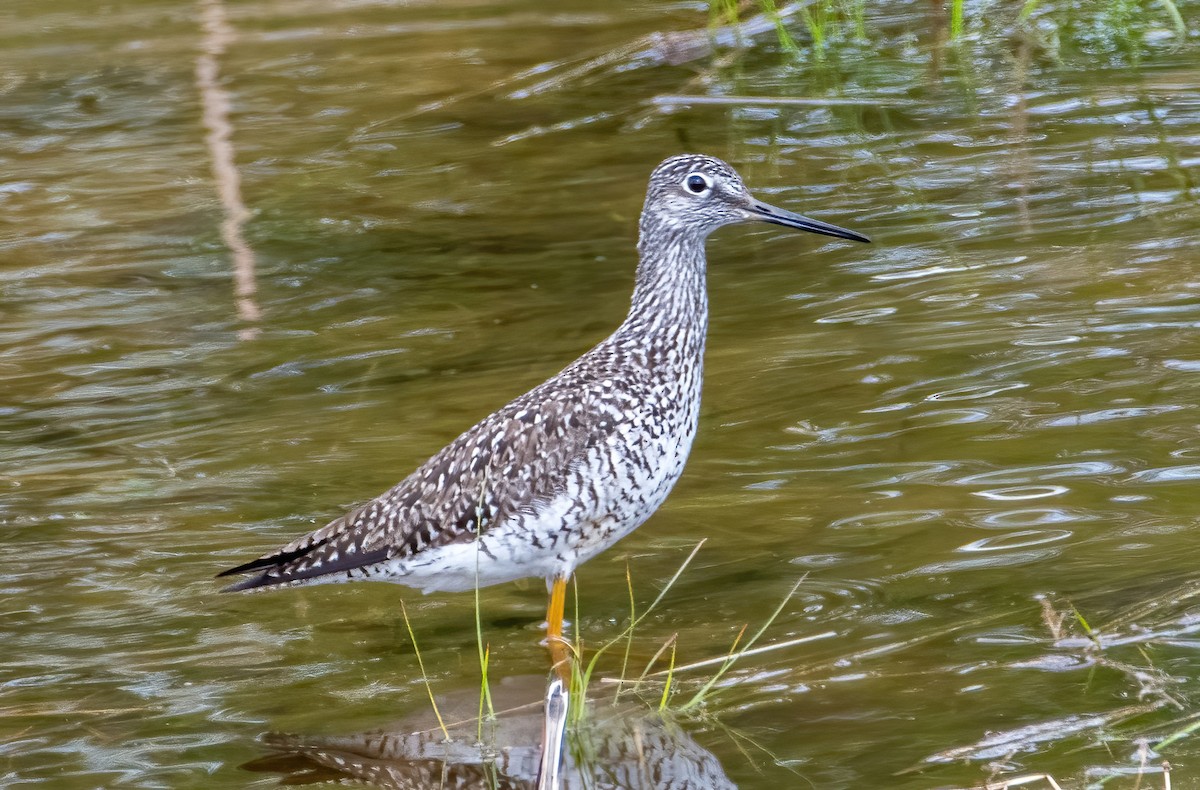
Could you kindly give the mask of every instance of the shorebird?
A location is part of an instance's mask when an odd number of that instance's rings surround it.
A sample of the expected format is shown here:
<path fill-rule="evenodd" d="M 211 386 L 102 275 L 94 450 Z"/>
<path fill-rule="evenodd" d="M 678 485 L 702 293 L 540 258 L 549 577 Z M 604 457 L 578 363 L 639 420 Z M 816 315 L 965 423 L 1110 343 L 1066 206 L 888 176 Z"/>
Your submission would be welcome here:
<path fill-rule="evenodd" d="M 561 643 L 566 583 L 577 567 L 637 528 L 657 510 L 681 475 L 697 430 L 707 321 L 705 240 L 712 231 L 729 224 L 762 222 L 843 239 L 870 242 L 867 236 L 756 201 L 730 165 L 709 156 L 684 155 L 668 158 L 652 172 L 640 221 L 636 278 L 629 315 L 612 334 L 547 381 L 520 396 L 471 427 L 387 492 L 278 550 L 218 574 L 254 574 L 225 590 L 367 580 L 394 582 L 425 591 L 463 591 L 527 577 L 545 577 L 550 593 L 546 624 L 550 646 Z"/>

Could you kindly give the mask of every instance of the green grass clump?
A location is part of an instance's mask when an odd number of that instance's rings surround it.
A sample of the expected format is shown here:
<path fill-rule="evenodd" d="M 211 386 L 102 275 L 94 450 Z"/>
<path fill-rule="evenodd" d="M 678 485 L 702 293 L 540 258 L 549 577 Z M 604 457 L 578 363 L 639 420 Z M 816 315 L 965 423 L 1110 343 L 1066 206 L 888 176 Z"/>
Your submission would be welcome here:
<path fill-rule="evenodd" d="M 1174 46 L 1183 46 L 1188 40 L 1188 27 L 1178 0 L 1026 0 L 1018 7 L 967 4 L 964 0 L 948 0 L 940 10 L 920 19 L 909 33 L 921 39 L 931 28 L 941 28 L 949 42 L 960 46 L 970 42 L 977 50 L 965 53 L 984 62 L 1017 33 L 1033 39 L 1057 61 L 1137 60 L 1161 44 L 1161 35 L 1150 41 L 1150 31 L 1170 31 Z M 734 0 L 709 0 L 709 26 L 738 24 L 757 14 L 773 23 L 775 44 L 791 62 L 821 67 L 842 48 L 850 45 L 858 58 L 868 57 L 896 45 L 897 31 L 891 26 L 872 25 L 865 0 L 823 0 L 777 4 L 776 0 L 758 0 L 740 4 Z M 945 15 L 939 24 L 938 13 Z"/>
<path fill-rule="evenodd" d="M 748 640 L 743 641 L 750 624 L 743 624 L 724 656 L 699 661 L 683 666 L 677 665 L 677 634 L 670 634 L 635 677 L 630 671 L 630 656 L 635 635 L 643 622 L 654 611 L 685 572 L 704 544 L 700 540 L 645 611 L 637 613 L 631 572 L 626 568 L 626 578 L 630 607 L 629 622 L 622 632 L 593 652 L 584 664 L 585 648 L 578 634 L 572 649 L 574 656 L 570 689 L 573 699 L 585 701 L 601 657 L 620 646 L 624 647 L 619 676 L 613 680 L 616 687 L 614 702 L 619 702 L 624 693 L 638 693 L 652 678 L 663 685 L 652 708 L 659 714 L 686 715 L 694 713 L 710 699 L 721 679 L 744 657 L 794 645 L 795 641 L 757 647 L 802 584 L 803 578 L 796 582 L 766 619 Z M 696 690 L 681 705 L 672 705 L 672 701 L 681 688 L 677 678 L 678 674 L 715 666 L 717 670 L 705 680 L 692 683 Z M 577 703 L 572 710 L 572 723 L 578 725 L 584 716 L 587 706 Z M 652 672 L 665 655 L 667 663 L 666 669 Z M 576 593 L 576 622 L 578 622 L 578 597 Z"/>

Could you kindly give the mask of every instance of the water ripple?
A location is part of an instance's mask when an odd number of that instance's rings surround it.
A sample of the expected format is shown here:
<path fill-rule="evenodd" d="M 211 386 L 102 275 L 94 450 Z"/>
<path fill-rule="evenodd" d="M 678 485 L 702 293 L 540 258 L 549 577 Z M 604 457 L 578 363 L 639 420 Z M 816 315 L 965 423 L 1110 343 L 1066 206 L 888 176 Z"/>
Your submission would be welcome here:
<path fill-rule="evenodd" d="M 1067 478 L 1108 477 L 1123 473 L 1126 469 L 1114 463 L 1103 461 L 1087 461 L 1067 463 L 1017 467 L 963 476 L 952 482 L 962 485 L 1020 484 L 1035 484 L 1043 481 Z"/>
<path fill-rule="evenodd" d="M 865 324 L 895 314 L 898 308 L 893 307 L 879 307 L 875 308 L 844 310 L 816 319 L 816 323 L 823 324 L 851 323 L 856 324 Z"/>
<path fill-rule="evenodd" d="M 1106 409 L 1060 416 L 1042 420 L 1041 425 L 1048 427 L 1080 426 L 1110 421 L 1148 416 L 1173 412 L 1188 408 L 1181 405 L 1162 405 L 1160 406 L 1129 407 Z"/>
<path fill-rule="evenodd" d="M 973 571 L 1024 565 L 1048 560 L 1060 555 L 1060 549 L 1042 549 L 1036 550 L 1011 551 L 1006 553 L 989 554 L 985 556 L 936 562 L 923 565 L 900 575 L 901 578 Z"/>
<path fill-rule="evenodd" d="M 1070 490 L 1068 487 L 1059 485 L 1044 485 L 1042 486 L 1020 486 L 1000 488 L 974 492 L 971 493 L 975 496 L 998 501 L 1017 501 L 1056 496 L 1066 493 Z"/>
<path fill-rule="evenodd" d="M 1002 535 L 990 536 L 959 547 L 957 550 L 963 552 L 985 552 L 1025 548 L 1058 541 L 1074 536 L 1069 530 L 1023 530 Z"/>
<path fill-rule="evenodd" d="M 1006 529 L 1014 527 L 1028 527 L 1040 525 L 1068 523 L 1094 520 L 1099 516 L 1089 513 L 1057 508 L 1046 508 L 1044 509 L 1022 509 L 987 513 L 978 520 L 979 526 L 990 529 Z"/>
<path fill-rule="evenodd" d="M 1027 384 L 1020 382 L 1013 382 L 1008 384 L 992 385 L 973 385 L 931 394 L 925 400 L 941 400 L 945 401 L 966 400 L 991 397 L 1000 393 L 1013 390 L 1027 388 Z"/>
<path fill-rule="evenodd" d="M 1200 465 L 1187 465 L 1152 469 L 1140 471 L 1131 475 L 1132 479 L 1142 482 L 1154 483 L 1188 481 L 1200 479 Z"/>
<path fill-rule="evenodd" d="M 906 536 L 927 529 L 929 525 L 944 519 L 946 514 L 937 510 L 900 510 L 866 513 L 839 519 L 829 524 L 827 528 L 831 532 L 823 539 L 828 543 L 836 546 L 861 548 L 889 544 Z"/>

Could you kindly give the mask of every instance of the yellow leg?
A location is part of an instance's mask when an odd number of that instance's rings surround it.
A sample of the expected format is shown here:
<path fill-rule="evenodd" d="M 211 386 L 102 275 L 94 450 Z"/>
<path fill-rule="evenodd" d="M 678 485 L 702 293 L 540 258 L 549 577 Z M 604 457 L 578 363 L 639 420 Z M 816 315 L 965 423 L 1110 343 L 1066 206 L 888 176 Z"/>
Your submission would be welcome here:
<path fill-rule="evenodd" d="M 570 656 L 566 641 L 563 636 L 563 621 L 566 593 L 566 577 L 555 577 L 552 582 L 549 605 L 547 612 L 547 646 L 550 651 L 553 667 L 565 684 L 569 681 L 570 669 Z"/>

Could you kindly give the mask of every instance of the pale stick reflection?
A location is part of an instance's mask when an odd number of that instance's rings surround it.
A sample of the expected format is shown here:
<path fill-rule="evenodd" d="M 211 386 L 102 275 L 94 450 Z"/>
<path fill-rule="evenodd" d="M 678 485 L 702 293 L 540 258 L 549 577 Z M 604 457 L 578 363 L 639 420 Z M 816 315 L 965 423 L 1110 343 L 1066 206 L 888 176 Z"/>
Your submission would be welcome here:
<path fill-rule="evenodd" d="M 243 227 L 250 215 L 242 199 L 239 174 L 235 164 L 230 117 L 231 103 L 229 93 L 219 85 L 219 59 L 235 36 L 227 20 L 222 0 L 198 0 L 204 36 L 195 69 L 197 87 L 201 98 L 203 123 L 207 130 L 205 139 L 212 163 L 212 169 L 224 216 L 221 226 L 221 238 L 232 254 L 235 291 L 235 303 L 239 319 L 248 324 L 257 324 L 262 316 L 256 301 L 255 257 L 243 234 Z M 239 332 L 239 338 L 245 340 L 254 338 L 260 331 L 257 326 L 245 326 Z"/>

